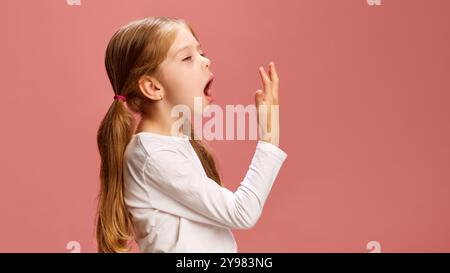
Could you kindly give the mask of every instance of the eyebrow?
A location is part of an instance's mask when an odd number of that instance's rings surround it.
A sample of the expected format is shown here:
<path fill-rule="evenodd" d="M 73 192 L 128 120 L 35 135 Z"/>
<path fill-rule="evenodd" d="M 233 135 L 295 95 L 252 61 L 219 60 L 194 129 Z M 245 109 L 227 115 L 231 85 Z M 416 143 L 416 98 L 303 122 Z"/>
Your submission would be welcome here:
<path fill-rule="evenodd" d="M 174 56 L 177 56 L 179 52 L 187 48 L 189 48 L 193 46 L 191 45 L 186 45 L 181 47 L 175 52 Z M 196 44 L 197 49 L 200 48 L 201 48 L 201 44 L 199 43 Z"/>

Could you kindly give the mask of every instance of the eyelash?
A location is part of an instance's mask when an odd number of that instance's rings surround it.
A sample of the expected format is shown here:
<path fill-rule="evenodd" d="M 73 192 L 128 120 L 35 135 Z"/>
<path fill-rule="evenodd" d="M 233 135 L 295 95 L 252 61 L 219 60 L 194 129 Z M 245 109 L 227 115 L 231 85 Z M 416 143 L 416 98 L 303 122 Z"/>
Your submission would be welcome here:
<path fill-rule="evenodd" d="M 186 61 L 191 59 L 192 57 L 193 56 L 189 56 L 185 58 L 181 61 Z M 206 55 L 206 53 L 199 54 L 202 56 L 205 57 Z"/>

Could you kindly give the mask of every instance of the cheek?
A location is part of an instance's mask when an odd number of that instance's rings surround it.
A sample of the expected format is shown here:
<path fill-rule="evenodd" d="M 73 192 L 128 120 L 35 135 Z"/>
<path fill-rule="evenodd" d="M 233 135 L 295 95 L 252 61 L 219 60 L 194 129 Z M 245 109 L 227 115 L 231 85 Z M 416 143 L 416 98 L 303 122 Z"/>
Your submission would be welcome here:
<path fill-rule="evenodd" d="M 192 113 L 196 112 L 194 104 L 194 98 L 197 97 L 197 103 L 202 105 L 199 107 L 204 108 L 206 103 L 205 98 L 203 94 L 203 80 L 201 71 L 197 71 L 194 67 L 187 66 L 185 67 L 179 67 L 172 69 L 165 75 L 169 76 L 165 78 L 166 87 L 167 93 L 167 98 L 172 106 L 179 105 L 183 105 L 188 106 Z"/>
<path fill-rule="evenodd" d="M 178 86 L 178 88 L 175 88 L 171 90 L 171 102 L 174 104 L 181 104 L 189 106 L 189 107 L 193 105 L 195 96 L 199 95 L 194 92 L 193 88 L 191 88 L 185 84 Z"/>
<path fill-rule="evenodd" d="M 187 105 L 190 107 L 194 105 L 194 98 L 197 97 L 202 100 L 203 95 L 203 91 L 198 79 L 192 76 L 187 76 L 185 77 L 181 76 L 177 79 L 173 80 L 170 86 L 170 92 L 171 102 L 174 104 L 180 104 Z"/>

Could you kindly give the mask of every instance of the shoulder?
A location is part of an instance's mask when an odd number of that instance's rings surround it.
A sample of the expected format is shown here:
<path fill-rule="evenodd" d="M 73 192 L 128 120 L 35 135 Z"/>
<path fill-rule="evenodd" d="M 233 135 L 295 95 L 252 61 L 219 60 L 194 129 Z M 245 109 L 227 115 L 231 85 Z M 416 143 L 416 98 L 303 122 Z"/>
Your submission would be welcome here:
<path fill-rule="evenodd" d="M 134 135 L 129 144 L 131 150 L 133 150 L 145 154 L 145 156 L 153 158 L 157 155 L 163 155 L 172 153 L 175 154 L 182 154 L 179 146 L 175 143 L 165 142 L 165 141 L 153 138 L 149 138 L 144 135 Z"/>
<path fill-rule="evenodd" d="M 177 168 L 177 169 L 181 166 L 185 166 L 189 165 L 190 161 L 189 154 L 183 146 L 183 144 L 161 140 L 143 135 L 135 135 L 130 142 L 130 149 L 131 153 L 135 152 L 144 156 L 146 161 L 148 165 L 162 169 L 166 169 Z M 188 142 L 185 144 L 190 145 Z"/>
<path fill-rule="evenodd" d="M 167 143 L 163 141 L 156 139 L 151 139 L 144 136 L 137 135 L 133 135 L 126 147 L 124 153 L 124 162 L 127 164 L 136 165 L 140 165 L 145 164 L 149 161 L 154 161 L 157 159 L 164 161 L 170 160 L 172 158 L 183 157 L 183 153 L 180 148 L 176 145 L 171 143 Z"/>

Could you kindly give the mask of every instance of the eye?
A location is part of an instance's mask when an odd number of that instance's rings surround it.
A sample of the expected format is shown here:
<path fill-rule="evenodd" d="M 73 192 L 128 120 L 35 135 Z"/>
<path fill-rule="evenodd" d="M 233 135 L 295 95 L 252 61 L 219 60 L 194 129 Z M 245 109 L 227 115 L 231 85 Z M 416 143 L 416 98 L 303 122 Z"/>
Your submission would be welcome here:
<path fill-rule="evenodd" d="M 185 58 L 181 61 L 186 61 L 191 59 L 192 57 L 193 56 L 189 56 Z"/>
<path fill-rule="evenodd" d="M 206 55 L 205 51 L 204 53 L 199 54 L 204 57 L 206 56 Z"/>

